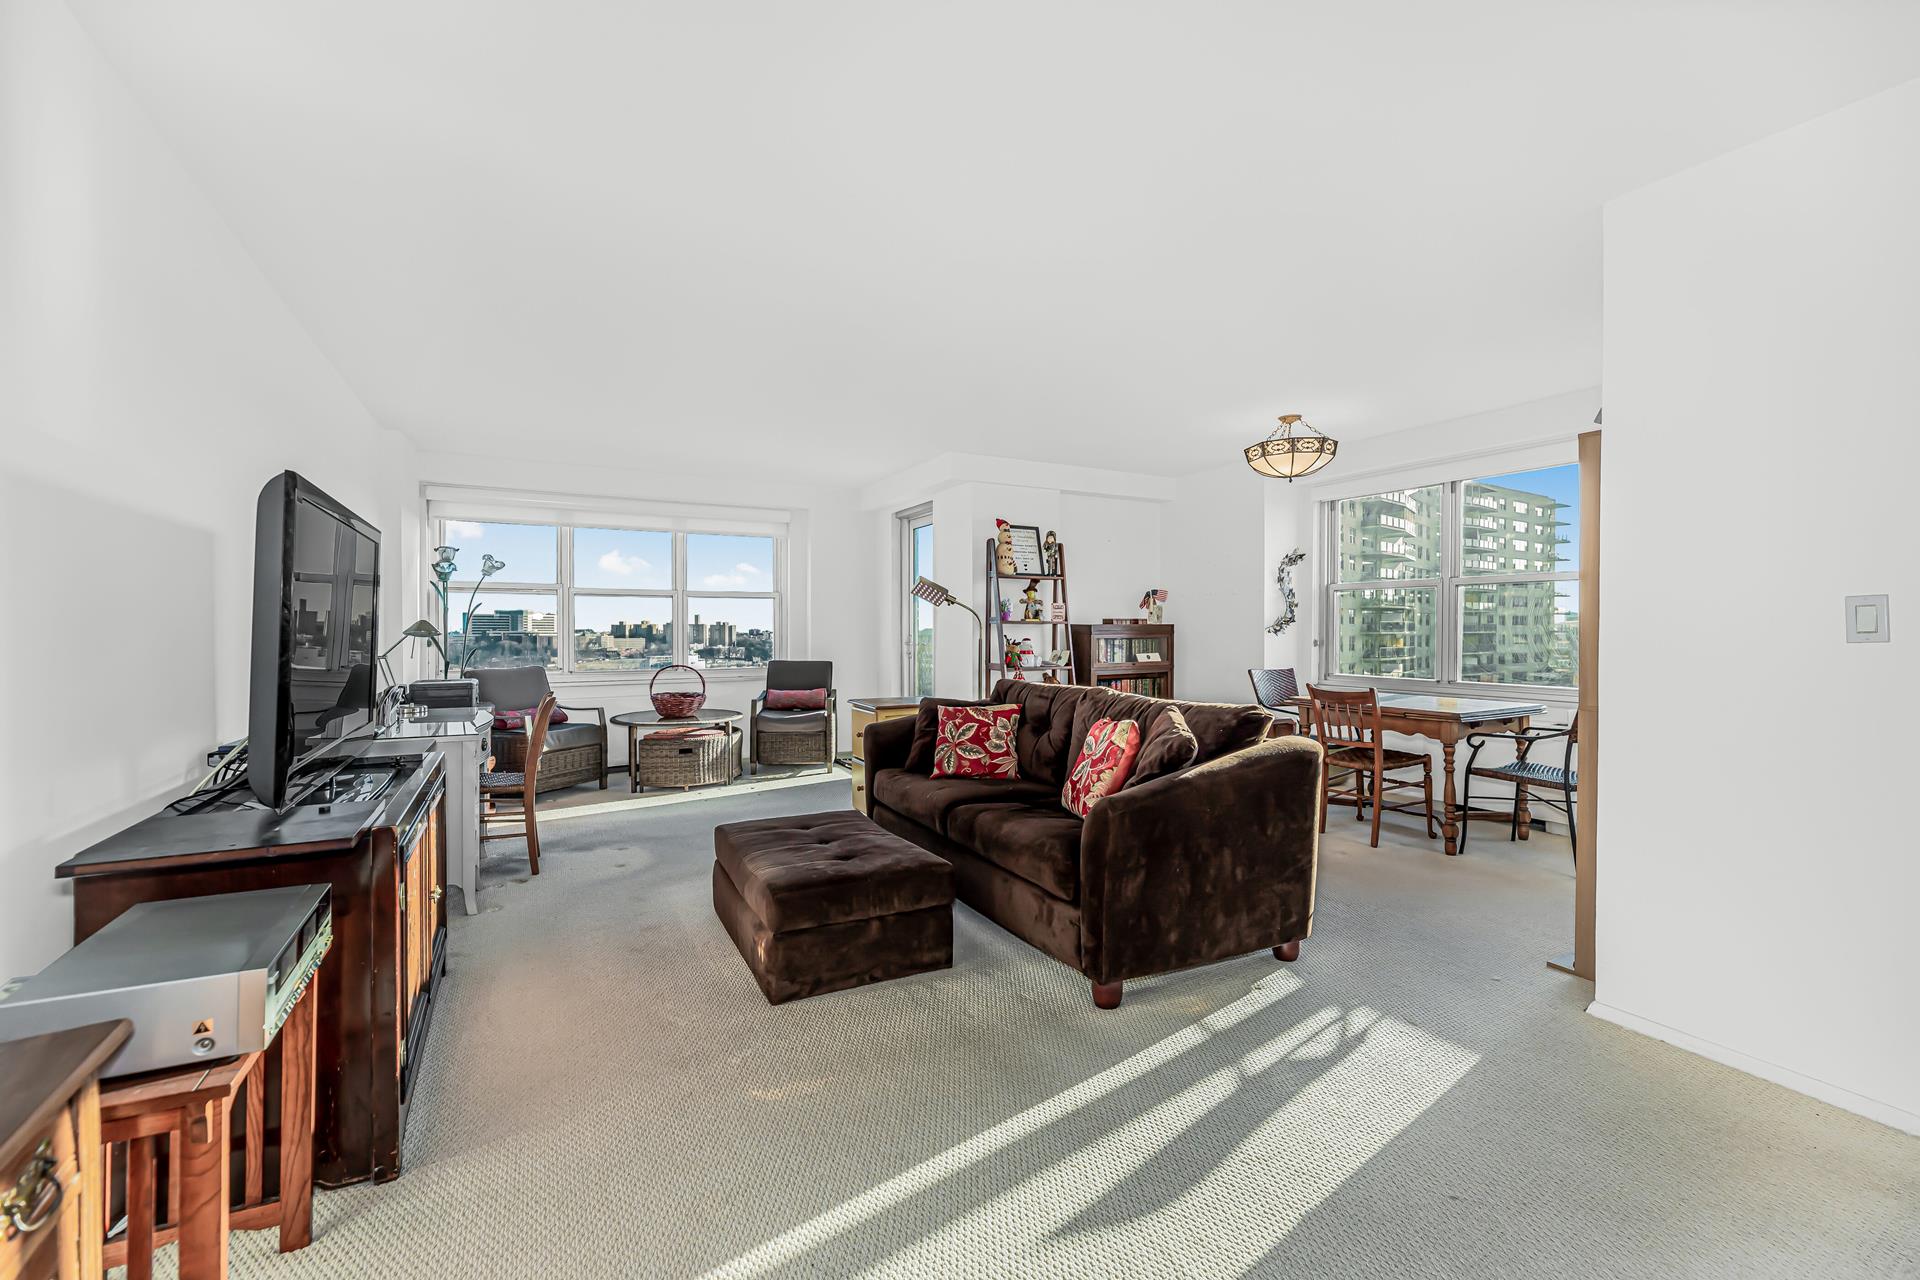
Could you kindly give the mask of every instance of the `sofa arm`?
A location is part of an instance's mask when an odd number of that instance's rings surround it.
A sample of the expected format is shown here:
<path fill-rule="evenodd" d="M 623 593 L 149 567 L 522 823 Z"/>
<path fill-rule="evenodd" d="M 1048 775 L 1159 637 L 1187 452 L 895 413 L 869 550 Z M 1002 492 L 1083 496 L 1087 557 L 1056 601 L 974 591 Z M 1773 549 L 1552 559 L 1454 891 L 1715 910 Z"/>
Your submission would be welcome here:
<path fill-rule="evenodd" d="M 1283 945 L 1306 936 L 1311 929 L 1318 850 L 1318 796 L 1324 751 L 1313 739 L 1292 737 L 1267 741 L 1102 799 L 1090 812 L 1081 838 L 1082 968 L 1097 983 L 1111 983 Z"/>
<path fill-rule="evenodd" d="M 905 767 L 911 749 L 916 725 L 916 716 L 900 716 L 889 719 L 871 722 L 863 729 L 861 754 L 869 780 L 880 770 Z"/>

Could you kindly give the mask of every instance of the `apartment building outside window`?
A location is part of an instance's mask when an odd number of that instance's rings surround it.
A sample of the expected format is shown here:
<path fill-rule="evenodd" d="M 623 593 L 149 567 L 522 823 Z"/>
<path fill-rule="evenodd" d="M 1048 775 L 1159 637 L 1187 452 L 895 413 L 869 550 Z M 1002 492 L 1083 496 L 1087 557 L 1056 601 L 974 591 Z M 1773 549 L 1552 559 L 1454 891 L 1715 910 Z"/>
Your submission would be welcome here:
<path fill-rule="evenodd" d="M 1578 546 L 1578 466 L 1570 465 L 1393 490 L 1326 503 L 1332 557 L 1323 644 L 1325 674 L 1374 680 L 1574 688 L 1577 674 Z"/>

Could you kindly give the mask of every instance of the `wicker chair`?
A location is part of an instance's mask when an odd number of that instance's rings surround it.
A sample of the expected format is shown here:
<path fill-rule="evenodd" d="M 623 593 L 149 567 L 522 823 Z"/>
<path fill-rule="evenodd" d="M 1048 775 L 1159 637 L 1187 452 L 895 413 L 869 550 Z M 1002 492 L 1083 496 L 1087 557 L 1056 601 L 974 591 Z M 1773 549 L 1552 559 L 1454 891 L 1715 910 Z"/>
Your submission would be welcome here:
<path fill-rule="evenodd" d="M 594 722 L 565 722 L 550 726 L 544 758 L 540 762 L 538 787 L 544 793 L 595 780 L 603 790 L 607 785 L 607 731 L 605 708 L 558 706 L 570 715 L 594 716 Z M 497 714 L 534 710 L 552 692 L 545 669 L 540 666 L 473 670 L 480 702 L 491 704 Z M 497 767 L 504 772 L 526 772 L 528 730 L 493 730 L 492 741 Z"/>
<path fill-rule="evenodd" d="M 767 664 L 767 691 L 827 690 L 826 704 L 823 710 L 767 710 L 765 691 L 753 699 L 750 715 L 753 768 L 762 764 L 777 765 L 818 764 L 831 768 L 836 758 L 837 704 L 832 682 L 833 664 L 828 661 L 775 660 Z"/>

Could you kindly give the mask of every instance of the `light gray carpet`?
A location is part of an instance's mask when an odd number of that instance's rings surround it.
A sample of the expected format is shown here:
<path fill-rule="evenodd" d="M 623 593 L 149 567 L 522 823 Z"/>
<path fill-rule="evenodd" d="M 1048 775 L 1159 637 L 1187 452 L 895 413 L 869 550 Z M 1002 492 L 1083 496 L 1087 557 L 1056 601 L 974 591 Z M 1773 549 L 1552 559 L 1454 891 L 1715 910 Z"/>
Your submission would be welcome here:
<path fill-rule="evenodd" d="M 959 908 L 953 970 L 769 1008 L 710 911 L 712 824 L 845 805 L 844 781 L 549 822 L 538 880 L 509 851 L 488 863 L 481 916 L 454 918 L 449 974 L 397 1183 L 321 1194 L 311 1248 L 277 1256 L 271 1232 L 235 1236 L 235 1276 L 1167 1276 L 1875 1276 L 1920 1274 L 1920 1141 L 1585 1016 L 1588 986 L 1542 967 L 1565 944 L 1572 883 L 1564 842 L 1479 840 L 1458 860 L 1399 828 L 1374 852 L 1340 816 L 1323 854 L 1317 932 L 1293 967 L 1261 955 L 1128 985 L 1122 1010 L 1095 1012 L 1084 979 Z"/>

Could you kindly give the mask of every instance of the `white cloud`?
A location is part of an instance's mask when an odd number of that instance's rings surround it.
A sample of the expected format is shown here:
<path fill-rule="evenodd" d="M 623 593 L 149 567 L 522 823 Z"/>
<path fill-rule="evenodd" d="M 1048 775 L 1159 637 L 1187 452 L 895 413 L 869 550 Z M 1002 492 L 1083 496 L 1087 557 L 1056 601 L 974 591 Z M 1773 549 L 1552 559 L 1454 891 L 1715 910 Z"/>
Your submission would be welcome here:
<path fill-rule="evenodd" d="M 611 549 L 598 558 L 597 564 L 602 569 L 608 572 L 624 576 L 645 572 L 651 568 L 650 562 L 636 555 L 624 555 L 616 549 Z"/>
<path fill-rule="evenodd" d="M 745 589 L 749 584 L 747 577 L 742 574 L 708 574 L 701 580 L 706 587 L 717 589 Z"/>
<path fill-rule="evenodd" d="M 475 522 L 456 520 L 447 520 L 446 525 L 446 537 L 467 541 L 483 538 L 484 534 L 484 526 Z"/>
<path fill-rule="evenodd" d="M 759 575 L 762 571 L 756 566 L 748 563 L 743 562 L 736 564 L 735 568 L 738 573 L 750 576 Z"/>

